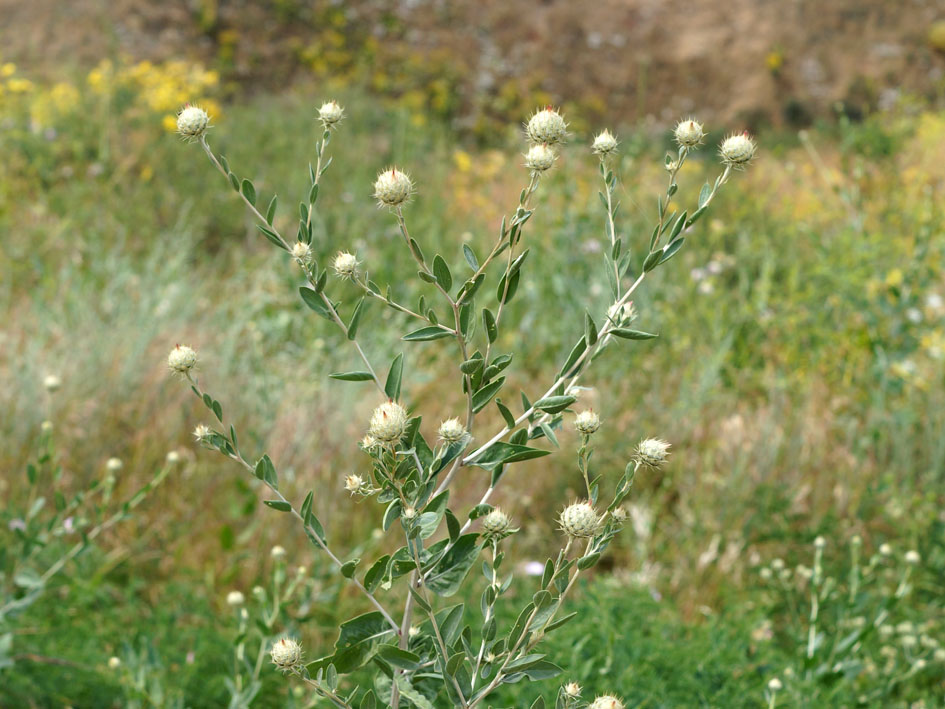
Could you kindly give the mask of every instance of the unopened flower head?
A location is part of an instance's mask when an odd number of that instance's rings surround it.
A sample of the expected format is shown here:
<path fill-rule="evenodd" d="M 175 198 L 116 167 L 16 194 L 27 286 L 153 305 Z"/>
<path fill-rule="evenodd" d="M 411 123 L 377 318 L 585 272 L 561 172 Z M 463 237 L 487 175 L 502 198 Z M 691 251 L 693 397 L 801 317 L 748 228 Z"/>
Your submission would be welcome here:
<path fill-rule="evenodd" d="M 309 263 L 312 257 L 312 250 L 309 244 L 301 241 L 296 241 L 292 247 L 291 253 L 293 257 L 303 264 Z"/>
<path fill-rule="evenodd" d="M 594 138 L 592 145 L 592 152 L 604 158 L 617 152 L 618 142 L 614 135 L 605 129 Z"/>
<path fill-rule="evenodd" d="M 61 386 L 62 382 L 60 377 L 54 374 L 47 374 L 43 380 L 43 385 L 46 390 L 51 393 L 57 391 Z"/>
<path fill-rule="evenodd" d="M 580 697 L 582 687 L 578 683 L 574 682 L 569 682 L 562 687 L 563 691 L 565 695 L 571 698 L 576 698 Z"/>
<path fill-rule="evenodd" d="M 893 549 L 891 545 L 887 543 L 884 543 L 879 546 L 878 552 L 879 550 L 880 555 L 885 556 L 891 556 L 893 552 Z"/>
<path fill-rule="evenodd" d="M 676 141 L 681 147 L 694 148 L 700 145 L 705 135 L 702 124 L 691 118 L 678 122 L 674 132 L 674 137 Z"/>
<path fill-rule="evenodd" d="M 167 359 L 167 365 L 172 371 L 181 375 L 185 375 L 193 369 L 197 363 L 197 355 L 194 349 L 188 346 L 178 344 L 169 353 Z"/>
<path fill-rule="evenodd" d="M 597 697 L 588 707 L 588 709 L 624 709 L 624 704 L 615 696 L 610 694 Z"/>
<path fill-rule="evenodd" d="M 284 559 L 286 555 L 286 551 L 281 545 L 276 545 L 271 548 L 270 554 L 272 558 L 278 561 Z"/>
<path fill-rule="evenodd" d="M 175 450 L 171 450 L 165 455 L 165 460 L 168 465 L 175 465 L 181 462 L 181 456 L 179 452 Z"/>
<path fill-rule="evenodd" d="M 623 506 L 619 506 L 613 510 L 611 514 L 614 521 L 621 525 L 626 523 L 630 518 L 630 514 L 628 510 Z"/>
<path fill-rule="evenodd" d="M 504 536 L 509 530 L 511 525 L 511 519 L 499 508 L 495 508 L 484 517 L 482 523 L 482 531 L 485 536 L 492 538 Z"/>
<path fill-rule="evenodd" d="M 374 437 L 370 435 L 365 435 L 358 444 L 365 451 L 370 451 L 378 445 L 378 441 Z"/>
<path fill-rule="evenodd" d="M 636 450 L 636 459 L 641 463 L 653 467 L 659 467 L 667 460 L 670 444 L 662 439 L 648 438 L 639 443 Z"/>
<path fill-rule="evenodd" d="M 279 668 L 286 672 L 290 671 L 299 667 L 302 657 L 302 649 L 300 644 L 292 638 L 285 637 L 275 642 L 270 652 L 272 662 Z"/>
<path fill-rule="evenodd" d="M 404 434 L 407 422 L 407 413 L 401 405 L 393 401 L 388 401 L 376 408 L 370 421 L 369 434 L 378 441 L 385 444 L 393 444 L 400 440 Z"/>
<path fill-rule="evenodd" d="M 566 507 L 559 516 L 559 523 L 561 528 L 568 536 L 578 538 L 586 538 L 593 537 L 599 529 L 600 518 L 592 505 L 587 501 L 573 503 Z"/>
<path fill-rule="evenodd" d="M 334 100 L 323 103 L 318 112 L 319 118 L 325 128 L 330 128 L 334 127 L 342 121 L 344 117 L 344 109 L 335 101 Z"/>
<path fill-rule="evenodd" d="M 530 147 L 528 151 L 525 155 L 525 167 L 533 172 L 539 173 L 544 172 L 552 168 L 557 158 L 557 156 L 552 148 L 545 144 L 537 144 Z"/>
<path fill-rule="evenodd" d="M 615 302 L 608 310 L 607 315 L 609 319 L 619 326 L 625 325 L 636 319 L 637 315 L 635 308 L 632 302 L 627 302 L 623 303 Z"/>
<path fill-rule="evenodd" d="M 755 156 L 756 148 L 756 144 L 747 132 L 732 135 L 724 140 L 720 147 L 720 155 L 724 164 L 737 169 L 743 168 L 749 164 Z"/>
<path fill-rule="evenodd" d="M 378 201 L 378 206 L 399 207 L 408 201 L 414 192 L 414 185 L 410 177 L 405 173 L 392 167 L 380 173 L 375 182 L 373 195 Z"/>
<path fill-rule="evenodd" d="M 210 117 L 206 111 L 196 106 L 186 105 L 179 113 L 177 119 L 177 131 L 184 138 L 188 140 L 194 140 L 203 136 L 210 125 Z"/>
<path fill-rule="evenodd" d="M 111 656 L 108 661 L 108 667 L 113 670 L 118 669 L 122 664 L 120 659 L 116 656 Z"/>
<path fill-rule="evenodd" d="M 825 548 L 826 544 L 826 539 L 822 536 L 817 536 L 814 541 L 814 545 L 815 549 L 821 550 Z"/>
<path fill-rule="evenodd" d="M 599 415 L 592 410 L 584 410 L 577 415 L 574 422 L 575 429 L 580 433 L 584 435 L 590 435 L 596 432 L 600 427 L 601 423 Z"/>
<path fill-rule="evenodd" d="M 362 476 L 355 474 L 346 476 L 344 486 L 345 490 L 354 495 L 363 492 L 368 485 Z"/>
<path fill-rule="evenodd" d="M 464 439 L 467 433 L 465 428 L 458 418 L 454 418 L 445 419 L 440 425 L 437 432 L 439 439 L 446 443 L 450 444 L 458 442 Z"/>
<path fill-rule="evenodd" d="M 338 277 L 345 279 L 354 279 L 358 272 L 358 267 L 359 263 L 355 255 L 345 251 L 341 251 L 335 257 L 332 263 L 332 267 Z"/>
<path fill-rule="evenodd" d="M 904 558 L 907 564 L 915 566 L 921 562 L 921 557 L 919 553 L 915 550 L 908 550 L 905 555 Z"/>
<path fill-rule="evenodd" d="M 783 685 L 779 678 L 772 678 L 768 683 L 768 689 L 773 692 L 776 692 L 782 689 Z"/>
<path fill-rule="evenodd" d="M 209 447 L 210 438 L 213 432 L 206 424 L 198 424 L 195 428 L 193 434 L 196 441 L 201 444 Z"/>
<path fill-rule="evenodd" d="M 226 598 L 226 602 L 229 606 L 233 607 L 237 607 L 241 606 L 245 603 L 245 599 L 244 594 L 239 591 L 235 590 L 229 592 Z"/>
<path fill-rule="evenodd" d="M 119 458 L 115 457 L 112 457 L 107 460 L 106 465 L 106 470 L 113 473 L 121 470 L 123 466 L 123 462 Z"/>
<path fill-rule="evenodd" d="M 526 137 L 529 143 L 552 145 L 564 142 L 567 136 L 567 124 L 561 115 L 549 106 L 536 112 L 527 122 L 525 128 Z"/>

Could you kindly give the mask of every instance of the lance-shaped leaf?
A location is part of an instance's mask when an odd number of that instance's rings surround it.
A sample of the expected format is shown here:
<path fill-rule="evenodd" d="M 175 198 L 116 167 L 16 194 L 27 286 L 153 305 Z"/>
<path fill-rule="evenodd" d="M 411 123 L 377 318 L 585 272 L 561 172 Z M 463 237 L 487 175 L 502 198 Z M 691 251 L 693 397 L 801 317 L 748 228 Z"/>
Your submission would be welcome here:
<path fill-rule="evenodd" d="M 308 669 L 311 675 L 332 663 L 340 674 L 347 674 L 361 667 L 371 659 L 381 644 L 393 637 L 393 632 L 389 624 L 380 612 L 375 611 L 360 616 L 341 624 L 339 637 L 335 644 L 335 653 L 308 664 Z"/>

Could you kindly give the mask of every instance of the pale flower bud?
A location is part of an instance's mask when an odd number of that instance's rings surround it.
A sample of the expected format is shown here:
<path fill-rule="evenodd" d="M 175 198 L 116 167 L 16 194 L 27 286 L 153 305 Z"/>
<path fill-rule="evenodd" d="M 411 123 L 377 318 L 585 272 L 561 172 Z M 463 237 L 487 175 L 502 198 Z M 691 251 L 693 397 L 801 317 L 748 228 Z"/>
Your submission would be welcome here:
<path fill-rule="evenodd" d="M 120 659 L 116 656 L 111 656 L 108 661 L 108 667 L 113 670 L 118 669 L 122 664 Z"/>
<path fill-rule="evenodd" d="M 196 106 L 186 105 L 179 113 L 177 119 L 177 130 L 180 135 L 186 139 L 191 140 L 197 139 L 204 135 L 210 124 L 210 118 L 206 111 Z"/>
<path fill-rule="evenodd" d="M 641 463 L 653 467 L 658 467 L 666 461 L 670 444 L 662 439 L 649 438 L 642 441 L 638 444 L 636 451 L 636 458 Z"/>
<path fill-rule="evenodd" d="M 892 555 L 893 549 L 891 545 L 887 543 L 884 543 L 879 546 L 878 552 L 879 550 L 880 555 L 888 557 Z"/>
<path fill-rule="evenodd" d="M 559 516 L 559 521 L 562 531 L 570 537 L 581 538 L 593 537 L 599 529 L 600 519 L 594 507 L 588 502 L 576 502 L 566 507 Z"/>
<path fill-rule="evenodd" d="M 511 521 L 509 517 L 499 508 L 495 508 L 483 518 L 482 525 L 482 530 L 484 535 L 491 538 L 503 536 L 510 529 Z"/>
<path fill-rule="evenodd" d="M 408 201 L 414 192 L 414 186 L 410 177 L 405 173 L 393 167 L 380 173 L 375 182 L 373 195 L 378 201 L 378 206 L 399 207 Z"/>
<path fill-rule="evenodd" d="M 612 695 L 601 695 L 594 700 L 588 707 L 587 709 L 624 709 L 625 705 L 616 697 Z"/>
<path fill-rule="evenodd" d="M 532 144 L 544 144 L 551 145 L 564 142 L 567 136 L 567 124 L 559 113 L 550 106 L 538 111 L 530 118 L 525 127 L 526 138 Z"/>
<path fill-rule="evenodd" d="M 358 267 L 359 263 L 355 255 L 345 251 L 341 251 L 335 257 L 332 263 L 332 267 L 338 277 L 345 279 L 354 279 L 358 272 Z"/>
<path fill-rule="evenodd" d="M 175 348 L 171 350 L 167 358 L 167 366 L 174 372 L 181 375 L 185 375 L 193 369 L 197 363 L 197 354 L 191 347 L 178 344 Z"/>
<path fill-rule="evenodd" d="M 921 556 L 917 551 L 913 550 L 908 550 L 905 555 L 904 558 L 907 564 L 915 566 L 921 562 Z"/>
<path fill-rule="evenodd" d="M 370 435 L 365 435 L 359 443 L 359 446 L 365 451 L 369 451 L 378 445 L 378 441 L 374 437 Z"/>
<path fill-rule="evenodd" d="M 285 558 L 287 552 L 281 545 L 277 545 L 271 548 L 270 554 L 273 559 L 280 561 Z"/>
<path fill-rule="evenodd" d="M 417 515 L 416 509 L 412 506 L 408 506 L 408 507 L 404 509 L 402 515 L 405 520 L 410 521 L 414 520 Z"/>
<path fill-rule="evenodd" d="M 212 430 L 204 424 L 198 424 L 195 428 L 193 434 L 194 437 L 197 442 L 207 447 L 211 447 L 209 442 L 212 434 Z"/>
<path fill-rule="evenodd" d="M 704 137 L 703 125 L 691 118 L 679 122 L 674 131 L 674 136 L 677 143 L 682 147 L 693 148 L 701 144 Z"/>
<path fill-rule="evenodd" d="M 826 547 L 826 539 L 822 536 L 817 536 L 814 541 L 814 545 L 815 549 L 822 550 Z"/>
<path fill-rule="evenodd" d="M 113 473 L 120 471 L 123 467 L 123 463 L 120 459 L 116 457 L 112 457 L 107 460 L 106 465 L 106 471 Z"/>
<path fill-rule="evenodd" d="M 229 592 L 226 597 L 226 602 L 229 606 L 233 607 L 237 607 L 241 606 L 245 603 L 245 599 L 244 594 L 239 591 L 234 590 Z"/>
<path fill-rule="evenodd" d="M 773 692 L 776 692 L 782 689 L 783 685 L 779 678 L 772 678 L 768 683 L 768 689 Z"/>
<path fill-rule="evenodd" d="M 574 682 L 569 682 L 563 686 L 563 690 L 565 695 L 571 698 L 576 698 L 580 697 L 582 687 L 578 683 Z"/>
<path fill-rule="evenodd" d="M 533 172 L 539 173 L 547 171 L 553 167 L 557 157 L 554 151 L 545 144 L 536 144 L 531 147 L 525 155 L 525 161 L 524 166 Z"/>
<path fill-rule="evenodd" d="M 626 523 L 629 519 L 630 515 L 627 509 L 622 506 L 618 506 L 620 507 L 615 508 L 611 514 L 614 521 L 621 525 Z"/>
<path fill-rule="evenodd" d="M 310 245 L 301 241 L 296 241 L 292 247 L 291 254 L 296 260 L 303 264 L 309 263 L 312 257 L 312 251 Z"/>
<path fill-rule="evenodd" d="M 592 151 L 603 158 L 615 153 L 618 146 L 618 141 L 609 131 L 605 129 L 595 137 L 592 146 Z"/>
<path fill-rule="evenodd" d="M 51 393 L 57 391 L 61 386 L 62 381 L 60 377 L 54 374 L 49 374 L 44 377 L 43 381 L 43 385 L 46 390 Z"/>
<path fill-rule="evenodd" d="M 300 644 L 292 638 L 285 637 L 275 642 L 270 652 L 272 662 L 279 668 L 286 672 L 290 671 L 299 667 L 302 656 L 302 649 Z"/>
<path fill-rule="evenodd" d="M 181 459 L 180 453 L 176 450 L 172 450 L 167 453 L 165 458 L 167 465 L 175 465 L 179 463 Z"/>
<path fill-rule="evenodd" d="M 438 437 L 445 443 L 450 444 L 461 441 L 467 434 L 466 430 L 458 418 L 450 418 L 442 422 L 438 429 Z"/>
<path fill-rule="evenodd" d="M 574 423 L 575 429 L 583 435 L 590 435 L 596 432 L 600 427 L 601 423 L 599 415 L 595 412 L 591 410 L 586 410 L 579 413 L 576 417 Z"/>
<path fill-rule="evenodd" d="M 354 474 L 345 477 L 344 489 L 353 495 L 362 492 L 366 486 L 366 483 L 362 476 Z"/>
<path fill-rule="evenodd" d="M 369 434 L 376 440 L 386 444 L 393 444 L 400 440 L 404 434 L 407 422 L 407 414 L 404 408 L 394 401 L 388 401 L 376 408 L 370 421 Z"/>
<path fill-rule="evenodd" d="M 318 111 L 319 119 L 326 128 L 334 127 L 342 121 L 344 117 L 344 109 L 335 101 L 333 100 L 322 104 Z"/>
<path fill-rule="evenodd" d="M 724 164 L 737 169 L 746 167 L 753 160 L 756 150 L 756 144 L 746 131 L 742 133 L 733 135 L 725 139 L 720 147 L 720 155 Z"/>

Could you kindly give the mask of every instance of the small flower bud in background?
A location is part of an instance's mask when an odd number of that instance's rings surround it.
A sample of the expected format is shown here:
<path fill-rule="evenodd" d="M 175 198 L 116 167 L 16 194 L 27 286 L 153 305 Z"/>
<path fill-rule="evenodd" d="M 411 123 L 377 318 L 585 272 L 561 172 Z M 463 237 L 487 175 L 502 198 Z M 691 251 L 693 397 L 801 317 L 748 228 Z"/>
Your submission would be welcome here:
<path fill-rule="evenodd" d="M 594 507 L 588 502 L 577 502 L 566 507 L 560 514 L 559 523 L 562 530 L 567 536 L 578 538 L 585 538 L 592 537 L 598 531 L 600 519 Z"/>
<path fill-rule="evenodd" d="M 492 538 L 501 538 L 510 530 L 511 522 L 510 518 L 499 508 L 495 508 L 483 518 L 482 525 L 482 531 L 485 536 Z"/>
<path fill-rule="evenodd" d="M 359 263 L 355 255 L 341 250 L 335 257 L 332 263 L 332 267 L 336 275 L 344 279 L 351 279 L 355 278 L 358 272 L 358 267 Z"/>
<path fill-rule="evenodd" d="M 641 463 L 653 467 L 658 467 L 666 461 L 668 456 L 669 443 L 661 439 L 650 438 L 642 441 L 638 444 L 636 451 L 636 459 Z"/>
<path fill-rule="evenodd" d="M 826 539 L 822 536 L 817 536 L 814 541 L 814 545 L 815 549 L 821 550 L 825 548 L 826 544 Z"/>
<path fill-rule="evenodd" d="M 724 164 L 737 169 L 746 167 L 753 160 L 756 150 L 756 144 L 747 132 L 739 134 L 735 134 L 725 139 L 720 147 L 720 155 Z"/>
<path fill-rule="evenodd" d="M 300 665 L 302 656 L 302 649 L 300 644 L 292 638 L 285 637 L 275 642 L 270 652 L 271 659 L 274 664 L 285 672 L 295 669 Z"/>
<path fill-rule="evenodd" d="M 206 111 L 196 106 L 187 105 L 179 113 L 177 119 L 177 130 L 180 135 L 186 139 L 191 140 L 197 139 L 204 135 L 210 124 L 210 118 Z"/>
<path fill-rule="evenodd" d="M 466 435 L 466 430 L 458 418 L 450 418 L 442 422 L 439 427 L 437 432 L 439 439 L 446 443 L 450 444 L 461 441 Z"/>
<path fill-rule="evenodd" d="M 229 592 L 226 597 L 226 602 L 229 606 L 233 607 L 237 607 L 242 606 L 245 602 L 245 598 L 243 594 L 239 591 L 234 590 Z"/>
<path fill-rule="evenodd" d="M 604 158 L 617 152 L 618 142 L 609 131 L 605 129 L 594 138 L 592 145 L 592 152 Z"/>
<path fill-rule="evenodd" d="M 281 545 L 277 545 L 271 548 L 270 555 L 275 560 L 280 561 L 284 559 L 286 555 L 286 551 Z"/>
<path fill-rule="evenodd" d="M 45 433 L 50 433 L 53 429 L 53 423 L 48 420 L 44 420 L 41 424 L 41 431 Z"/>
<path fill-rule="evenodd" d="M 565 695 L 571 698 L 576 698 L 580 697 L 582 687 L 578 683 L 574 682 L 569 682 L 563 686 L 563 690 Z"/>
<path fill-rule="evenodd" d="M 559 113 L 550 106 L 536 112 L 528 121 L 525 128 L 526 137 L 529 142 L 536 145 L 541 144 L 552 145 L 564 142 L 567 136 L 567 124 Z"/>
<path fill-rule="evenodd" d="M 544 144 L 538 144 L 531 147 L 525 157 L 525 161 L 524 166 L 533 172 L 539 173 L 544 172 L 552 168 L 557 158 L 556 154 L 551 148 Z"/>
<path fill-rule="evenodd" d="M 113 670 L 118 669 L 122 664 L 120 659 L 115 656 L 111 656 L 108 661 L 108 667 Z"/>
<path fill-rule="evenodd" d="M 167 453 L 165 458 L 167 465 L 175 465 L 179 463 L 181 459 L 180 453 L 176 450 L 172 450 Z"/>
<path fill-rule="evenodd" d="M 591 410 L 586 410 L 579 413 L 576 417 L 574 423 L 575 429 L 583 435 L 590 435 L 596 432 L 600 427 L 601 423 L 599 415 L 595 412 Z"/>
<path fill-rule="evenodd" d="M 694 148 L 701 144 L 704 137 L 703 125 L 691 118 L 679 122 L 674 131 L 674 136 L 676 141 L 681 147 Z"/>
<path fill-rule="evenodd" d="M 380 173 L 375 182 L 373 195 L 378 201 L 379 206 L 397 207 L 402 205 L 408 201 L 414 192 L 414 186 L 410 177 L 405 173 L 393 167 Z"/>
<path fill-rule="evenodd" d="M 291 253 L 294 258 L 303 264 L 306 264 L 310 262 L 312 255 L 312 251 L 310 245 L 304 242 L 297 241 L 293 244 Z"/>
<path fill-rule="evenodd" d="M 410 521 L 416 518 L 417 514 L 416 510 L 413 506 L 409 506 L 403 510 L 402 516 L 406 520 Z"/>
<path fill-rule="evenodd" d="M 333 100 L 322 104 L 318 111 L 319 119 L 325 128 L 331 128 L 336 126 L 344 119 L 344 109 L 335 101 Z"/>
<path fill-rule="evenodd" d="M 380 443 L 393 444 L 400 440 L 406 430 L 407 414 L 403 407 L 393 401 L 389 401 L 380 405 L 374 412 L 370 421 L 369 434 Z"/>
<path fill-rule="evenodd" d="M 782 689 L 783 685 L 779 678 L 772 678 L 768 683 L 768 689 L 773 692 L 776 692 Z"/>
<path fill-rule="evenodd" d="M 60 377 L 54 374 L 49 374 L 44 377 L 43 381 L 43 385 L 46 390 L 51 393 L 57 391 L 61 386 L 62 381 Z"/>
<path fill-rule="evenodd" d="M 624 704 L 619 699 L 612 695 L 601 695 L 594 700 L 588 707 L 588 709 L 624 709 Z"/>
<path fill-rule="evenodd" d="M 190 371 L 197 365 L 197 354 L 191 347 L 184 345 L 178 345 L 171 350 L 167 358 L 167 366 L 174 372 L 185 376 Z"/>
<path fill-rule="evenodd" d="M 910 550 L 906 552 L 904 558 L 906 563 L 913 566 L 918 565 L 921 561 L 921 556 L 916 550 Z"/>
<path fill-rule="evenodd" d="M 106 465 L 106 471 L 113 473 L 120 471 L 123 467 L 123 463 L 120 459 L 116 457 L 112 457 L 107 460 Z"/>

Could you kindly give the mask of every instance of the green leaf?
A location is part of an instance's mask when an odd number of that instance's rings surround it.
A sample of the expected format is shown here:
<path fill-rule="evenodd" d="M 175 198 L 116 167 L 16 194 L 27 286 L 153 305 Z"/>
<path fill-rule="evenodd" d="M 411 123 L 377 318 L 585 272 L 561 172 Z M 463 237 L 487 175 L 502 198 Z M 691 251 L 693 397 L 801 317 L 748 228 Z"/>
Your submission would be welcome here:
<path fill-rule="evenodd" d="M 657 266 L 664 251 L 660 250 L 654 251 L 649 254 L 643 264 L 643 271 L 648 272 Z"/>
<path fill-rule="evenodd" d="M 266 216 L 266 221 L 271 227 L 273 223 L 278 203 L 277 195 L 274 195 L 271 200 L 267 209 Z"/>
<path fill-rule="evenodd" d="M 565 364 L 561 369 L 560 376 L 564 376 L 570 373 L 572 368 L 587 348 L 586 338 L 582 336 L 572 349 Z"/>
<path fill-rule="evenodd" d="M 683 245 L 685 241 L 685 237 L 680 237 L 670 242 L 663 250 L 663 254 L 659 262 L 661 264 L 666 262 L 676 254 Z"/>
<path fill-rule="evenodd" d="M 590 555 L 582 557 L 577 561 L 577 565 L 580 570 L 585 570 L 592 567 L 599 561 L 600 557 L 600 553 L 595 553 Z"/>
<path fill-rule="evenodd" d="M 329 377 L 337 380 L 358 382 L 361 381 L 370 381 L 374 379 L 370 372 L 362 371 L 353 371 L 351 372 L 344 372 L 330 373 Z"/>
<path fill-rule="evenodd" d="M 464 244 L 462 248 L 465 259 L 473 271 L 478 271 L 479 267 L 478 261 L 473 251 L 469 246 Z"/>
<path fill-rule="evenodd" d="M 257 224 L 257 228 L 262 232 L 271 243 L 284 250 L 288 251 L 288 250 L 276 232 L 265 226 Z"/>
<path fill-rule="evenodd" d="M 503 464 L 518 462 L 548 455 L 551 452 L 522 445 L 501 442 L 495 444 L 489 448 L 474 461 L 470 464 L 490 471 Z"/>
<path fill-rule="evenodd" d="M 319 183 L 313 183 L 310 191 L 308 200 L 309 204 L 313 205 L 317 200 L 319 192 Z"/>
<path fill-rule="evenodd" d="M 357 566 L 360 562 L 360 558 L 356 558 L 351 560 L 350 560 L 341 565 L 340 570 L 341 574 L 346 578 L 352 578 L 354 575 Z"/>
<path fill-rule="evenodd" d="M 282 500 L 263 500 L 264 504 L 276 510 L 284 512 L 288 512 L 292 509 L 291 504 L 287 502 Z"/>
<path fill-rule="evenodd" d="M 483 323 L 489 342 L 492 343 L 496 340 L 498 333 L 496 320 L 494 315 L 488 308 L 484 308 L 482 312 Z"/>
<path fill-rule="evenodd" d="M 478 534 L 462 535 L 427 576 L 427 587 L 435 593 L 441 596 L 447 597 L 456 593 L 479 555 L 479 547 L 477 541 Z"/>
<path fill-rule="evenodd" d="M 472 397 L 472 408 L 473 412 L 480 412 L 498 392 L 505 382 L 505 376 L 500 378 L 483 387 L 474 393 Z"/>
<path fill-rule="evenodd" d="M 393 630 L 380 612 L 370 612 L 341 624 L 339 637 L 335 644 L 334 654 L 308 664 L 309 673 L 313 673 L 332 664 L 340 674 L 347 674 L 366 664 L 375 654 L 379 645 L 393 637 Z"/>
<path fill-rule="evenodd" d="M 543 660 L 522 671 L 531 681 L 538 681 L 548 679 L 557 676 L 563 672 L 562 668 L 547 660 Z"/>
<path fill-rule="evenodd" d="M 377 709 L 377 705 L 375 695 L 372 690 L 368 690 L 362 699 L 359 705 L 359 709 Z"/>
<path fill-rule="evenodd" d="M 420 657 L 414 653 L 401 649 L 394 645 L 383 645 L 378 648 L 377 655 L 395 667 L 411 671 L 418 669 L 421 663 Z"/>
<path fill-rule="evenodd" d="M 611 330 L 611 334 L 624 339 L 641 340 L 652 339 L 657 337 L 659 335 L 626 328 L 615 328 Z"/>
<path fill-rule="evenodd" d="M 373 564 L 365 574 L 364 579 L 364 585 L 369 592 L 373 592 L 379 586 L 385 575 L 390 561 L 390 555 L 384 555 Z"/>
<path fill-rule="evenodd" d="M 432 703 L 422 694 L 410 685 L 409 681 L 401 675 L 395 675 L 395 680 L 399 689 L 401 696 L 412 704 L 418 709 L 436 709 Z"/>
<path fill-rule="evenodd" d="M 533 404 L 534 409 L 535 408 L 551 414 L 557 413 L 565 409 L 577 400 L 575 396 L 564 395 L 552 396 L 543 398 Z"/>
<path fill-rule="evenodd" d="M 365 300 L 363 295 L 358 302 L 353 313 L 347 329 L 347 340 L 355 340 Z"/>
<path fill-rule="evenodd" d="M 597 342 L 598 336 L 598 330 L 591 316 L 588 312 L 585 312 L 585 340 L 589 345 L 593 345 Z"/>
<path fill-rule="evenodd" d="M 256 191 L 251 181 L 247 179 L 243 179 L 241 186 L 241 191 L 243 195 L 249 202 L 251 204 L 255 206 L 256 198 Z"/>
<path fill-rule="evenodd" d="M 278 489 L 278 477 L 275 469 L 268 455 L 264 455 L 257 463 L 255 467 L 254 473 L 257 478 L 264 481 L 274 489 Z"/>
<path fill-rule="evenodd" d="M 395 401 L 399 399 L 401 391 L 401 385 L 404 357 L 403 353 L 399 353 L 392 361 L 385 384 L 385 392 L 390 399 Z"/>
<path fill-rule="evenodd" d="M 508 428 L 511 429 L 515 427 L 515 418 L 509 409 L 497 398 L 495 402 Z"/>
<path fill-rule="evenodd" d="M 451 291 L 453 280 L 449 269 L 444 259 L 438 253 L 433 260 L 433 272 L 439 285 L 447 292 Z"/>
<path fill-rule="evenodd" d="M 426 341 L 439 339 L 452 336 L 450 332 L 439 326 L 427 326 L 411 332 L 401 338 L 406 341 Z"/>
<path fill-rule="evenodd" d="M 707 202 L 712 191 L 711 187 L 707 181 L 702 188 L 699 195 L 698 202 L 698 206 L 700 209 L 704 207 Z"/>
<path fill-rule="evenodd" d="M 422 539 L 427 539 L 435 533 L 441 522 L 446 510 L 449 496 L 449 490 L 445 490 L 430 501 L 424 509 L 418 520 L 418 526 L 420 529 L 419 537 Z"/>
<path fill-rule="evenodd" d="M 299 288 L 299 292 L 302 299 L 309 308 L 329 320 L 333 321 L 334 319 L 331 312 L 318 293 L 312 289 L 304 286 Z"/>

